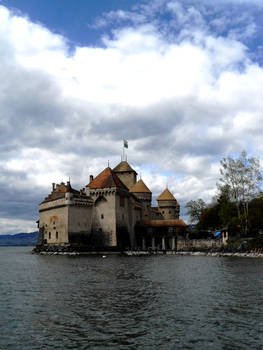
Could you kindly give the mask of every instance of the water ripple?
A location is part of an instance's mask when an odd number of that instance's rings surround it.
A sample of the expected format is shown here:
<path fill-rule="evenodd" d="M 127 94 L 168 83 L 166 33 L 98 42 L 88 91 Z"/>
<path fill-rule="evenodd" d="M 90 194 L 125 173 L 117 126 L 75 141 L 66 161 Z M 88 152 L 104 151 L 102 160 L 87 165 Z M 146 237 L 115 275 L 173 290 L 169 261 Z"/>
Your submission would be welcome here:
<path fill-rule="evenodd" d="M 140 258 L 111 256 L 104 260 L 100 257 L 56 256 L 39 256 L 29 254 L 29 248 L 2 248 L 0 250 L 0 264 L 1 268 L 0 289 L 1 296 L 0 307 L 1 314 L 0 323 L 1 336 L 0 341 L 0 349 L 7 349 L 144 349 L 261 349 L 263 341 L 262 334 L 263 323 L 262 314 L 263 261 L 259 259 L 250 259 L 178 256 L 159 256 Z"/>

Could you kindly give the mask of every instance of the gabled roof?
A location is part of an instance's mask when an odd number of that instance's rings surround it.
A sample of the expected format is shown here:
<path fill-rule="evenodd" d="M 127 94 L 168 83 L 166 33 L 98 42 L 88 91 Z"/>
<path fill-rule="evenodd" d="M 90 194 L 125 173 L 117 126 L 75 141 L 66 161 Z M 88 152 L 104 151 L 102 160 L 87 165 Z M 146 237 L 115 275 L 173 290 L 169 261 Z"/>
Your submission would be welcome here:
<path fill-rule="evenodd" d="M 135 193 L 151 193 L 151 192 L 148 187 L 147 187 L 143 181 L 143 180 L 140 179 L 139 181 L 130 188 L 130 192 Z"/>
<path fill-rule="evenodd" d="M 131 167 L 128 163 L 127 161 L 122 161 L 112 170 L 115 172 L 133 172 L 137 174 L 135 170 L 131 168 Z"/>
<path fill-rule="evenodd" d="M 118 177 L 111 168 L 107 167 L 93 180 L 88 184 L 88 187 L 91 189 L 104 188 L 110 188 L 114 187 L 121 188 L 127 190 L 129 190 L 127 188 Z"/>
<path fill-rule="evenodd" d="M 170 201 L 168 200 L 175 201 L 176 201 L 175 197 L 172 194 L 168 189 L 167 187 L 157 199 L 157 201 L 165 200 L 166 202 L 167 200 Z"/>

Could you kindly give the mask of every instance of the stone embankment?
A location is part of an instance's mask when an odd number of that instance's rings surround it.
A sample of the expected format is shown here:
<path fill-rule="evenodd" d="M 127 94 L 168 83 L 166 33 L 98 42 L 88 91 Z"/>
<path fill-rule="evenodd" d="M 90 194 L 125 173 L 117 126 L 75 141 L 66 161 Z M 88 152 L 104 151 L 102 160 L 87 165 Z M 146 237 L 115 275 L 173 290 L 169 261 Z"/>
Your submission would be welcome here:
<path fill-rule="evenodd" d="M 121 252 L 116 250 L 114 251 L 107 250 L 107 251 L 96 249 L 91 249 L 87 252 L 82 246 L 82 249 L 76 249 L 76 247 L 73 247 L 68 244 L 62 244 L 58 245 L 37 245 L 32 251 L 33 254 L 48 255 L 102 255 L 122 254 L 128 256 L 143 256 L 165 254 L 169 255 L 186 256 L 199 256 L 222 257 L 236 257 L 259 258 L 263 258 L 263 250 L 241 251 L 243 250 L 232 250 L 228 247 L 221 247 L 221 249 L 210 249 L 196 250 L 198 249 L 189 250 L 171 251 L 173 250 L 162 251 L 164 250 L 156 251 L 147 251 L 137 250 L 125 251 Z"/>
<path fill-rule="evenodd" d="M 179 251 L 181 252 L 176 252 L 175 255 L 187 256 L 202 256 L 221 257 L 240 257 L 245 258 L 243 257 L 250 258 L 263 258 L 263 253 L 253 252 L 203 252 L 199 251 L 194 252 L 190 251 Z"/>
<path fill-rule="evenodd" d="M 48 255 L 55 254 L 62 254 L 66 253 L 67 254 L 75 252 L 69 244 L 62 244 L 46 245 L 42 244 L 44 245 L 37 245 L 32 251 L 32 253 L 35 253 L 45 255 L 50 254 Z"/>

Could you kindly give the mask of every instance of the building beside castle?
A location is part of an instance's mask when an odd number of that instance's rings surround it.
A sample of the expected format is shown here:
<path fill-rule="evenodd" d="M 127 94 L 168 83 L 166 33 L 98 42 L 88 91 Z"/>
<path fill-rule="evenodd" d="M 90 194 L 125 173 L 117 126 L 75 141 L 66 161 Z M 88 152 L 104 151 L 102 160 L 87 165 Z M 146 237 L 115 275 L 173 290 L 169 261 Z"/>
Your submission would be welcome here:
<path fill-rule="evenodd" d="M 180 206 L 170 191 L 166 188 L 157 199 L 158 207 L 152 207 L 152 193 L 141 178 L 137 182 L 137 173 L 126 161 L 122 161 L 113 169 L 107 167 L 94 178 L 91 174 L 90 180 L 86 187 L 78 191 L 72 188 L 70 182 L 58 184 L 52 184 L 52 191 L 39 206 L 39 239 L 38 246 L 43 248 L 53 246 L 67 245 L 74 249 L 85 250 L 101 250 L 146 249 L 176 250 L 177 235 L 186 227 L 186 223 L 179 219 Z"/>

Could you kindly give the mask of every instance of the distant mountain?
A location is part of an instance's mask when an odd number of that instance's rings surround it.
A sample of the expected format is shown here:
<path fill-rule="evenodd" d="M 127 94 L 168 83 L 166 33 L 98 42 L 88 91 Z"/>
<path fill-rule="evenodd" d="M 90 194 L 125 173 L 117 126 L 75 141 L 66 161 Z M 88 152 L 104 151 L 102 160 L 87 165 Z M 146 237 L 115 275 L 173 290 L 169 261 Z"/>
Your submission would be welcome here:
<path fill-rule="evenodd" d="M 0 246 L 32 246 L 36 245 L 38 237 L 38 232 L 36 231 L 37 232 L 27 233 L 20 233 L 12 235 L 0 235 Z"/>

